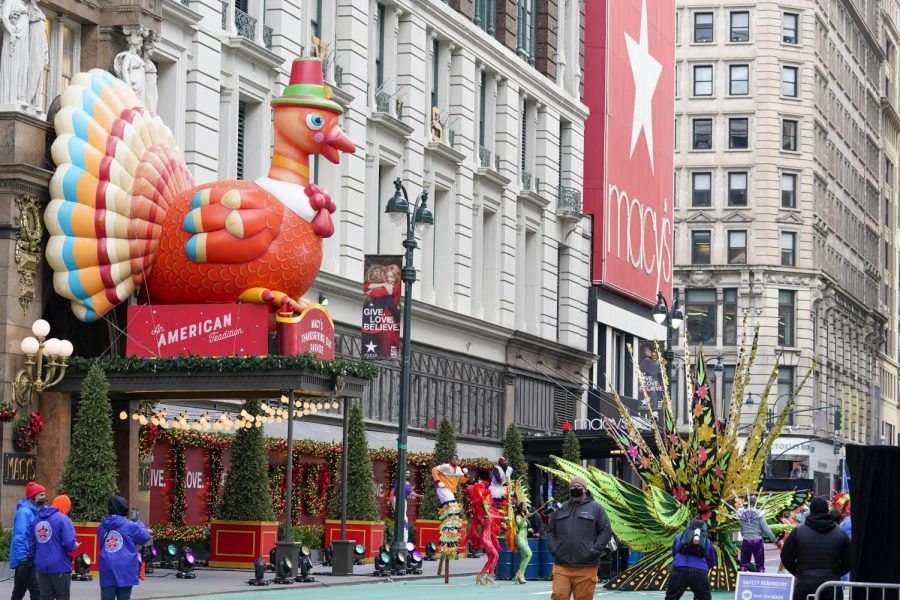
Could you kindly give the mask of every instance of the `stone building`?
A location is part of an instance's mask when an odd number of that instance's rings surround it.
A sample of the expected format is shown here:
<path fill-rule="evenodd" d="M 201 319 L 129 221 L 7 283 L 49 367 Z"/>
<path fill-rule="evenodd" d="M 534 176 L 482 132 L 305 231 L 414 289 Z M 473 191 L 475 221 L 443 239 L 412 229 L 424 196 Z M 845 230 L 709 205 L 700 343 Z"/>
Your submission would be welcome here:
<path fill-rule="evenodd" d="M 496 457 L 506 425 L 515 422 L 525 435 L 551 432 L 581 411 L 582 375 L 594 360 L 587 348 L 585 306 L 589 287 L 589 221 L 580 213 L 585 109 L 581 101 L 583 2 L 522 0 L 268 1 L 163 0 L 154 6 L 155 22 L 124 20 L 117 25 L 140 23 L 160 32 L 151 57 L 157 73 L 158 112 L 171 128 L 197 184 L 229 178 L 253 179 L 267 173 L 272 143 L 270 100 L 281 93 L 293 57 L 315 54 L 324 58 L 323 76 L 346 111 L 342 126 L 358 148 L 338 165 L 315 159 L 311 178 L 331 192 L 338 206 L 335 235 L 326 241 L 322 272 L 308 298 L 325 298 L 337 325 L 337 350 L 342 356 L 359 357 L 363 262 L 365 254 L 401 254 L 401 233 L 383 213 L 399 176 L 412 196 L 427 190 L 436 224 L 415 253 L 419 279 L 414 288 L 410 450 L 431 450 L 433 429 L 443 415 L 452 418 L 459 433 L 461 454 Z M 73 320 L 65 304 L 43 285 L 41 269 L 37 272 L 38 297 L 24 318 L 11 294 L 7 299 L 7 351 L 16 348 L 29 323 L 41 314 L 76 344 L 76 355 L 121 351 L 122 312 L 89 326 Z M 387 364 L 364 402 L 371 445 L 393 447 L 398 415 L 399 364 Z M 47 125 L 15 112 L 11 122 L 29 119 L 40 138 L 40 148 L 18 148 L 8 161 L 14 174 L 20 163 L 35 163 L 40 175 L 28 190 L 45 200 L 48 166 L 43 160 Z M 337 417 L 327 414 L 305 419 L 294 435 L 332 440 L 340 437 Z M 74 68 L 111 67 L 114 51 L 85 55 L 86 44 Z M 14 486 L 3 494 L 2 519 L 8 521 L 12 499 L 22 492 Z M 14 350 L 7 358 L 7 382 L 22 362 Z M 16 213 L 9 207 L 3 222 L 12 223 Z M 14 241 L 8 241 L 8 263 L 12 265 Z"/>
<path fill-rule="evenodd" d="M 759 378 L 744 397 L 758 405 L 763 384 L 778 352 L 784 355 L 769 400 L 778 409 L 814 363 L 819 366 L 797 399 L 795 409 L 770 458 L 769 475 L 786 477 L 794 462 L 803 462 L 824 492 L 837 472 L 836 442 L 878 443 L 882 431 L 891 431 L 896 421 L 896 114 L 896 94 L 884 94 L 892 75 L 882 82 L 886 46 L 883 32 L 896 29 L 874 1 L 822 0 L 791 3 L 682 0 L 678 2 L 676 102 L 675 190 L 676 194 L 675 281 L 685 305 L 688 344 L 704 346 L 707 360 L 725 367 L 717 387 L 727 409 L 743 322 L 760 328 L 760 350 L 754 375 Z M 834 414 L 839 406 L 843 427 L 835 432 Z"/>

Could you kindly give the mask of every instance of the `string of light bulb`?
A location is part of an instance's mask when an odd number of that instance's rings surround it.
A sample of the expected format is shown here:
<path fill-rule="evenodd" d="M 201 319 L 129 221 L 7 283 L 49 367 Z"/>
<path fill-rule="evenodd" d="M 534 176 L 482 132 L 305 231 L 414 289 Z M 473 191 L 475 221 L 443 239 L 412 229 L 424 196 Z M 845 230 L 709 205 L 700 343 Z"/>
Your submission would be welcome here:
<path fill-rule="evenodd" d="M 277 404 L 262 403 L 261 408 L 263 414 L 252 415 L 244 409 L 218 413 L 217 418 L 206 411 L 199 418 L 194 418 L 185 411 L 170 416 L 166 409 L 154 410 L 149 403 L 142 405 L 138 410 L 131 413 L 123 410 L 118 414 L 121 421 L 132 419 L 142 425 L 150 424 L 166 429 L 205 432 L 225 432 L 247 428 L 260 427 L 264 425 L 285 422 L 291 413 L 295 419 L 317 413 L 322 410 L 335 409 L 339 407 L 337 399 L 295 399 L 291 410 L 289 397 L 282 395 Z M 236 418 L 232 418 L 231 413 L 236 414 Z"/>

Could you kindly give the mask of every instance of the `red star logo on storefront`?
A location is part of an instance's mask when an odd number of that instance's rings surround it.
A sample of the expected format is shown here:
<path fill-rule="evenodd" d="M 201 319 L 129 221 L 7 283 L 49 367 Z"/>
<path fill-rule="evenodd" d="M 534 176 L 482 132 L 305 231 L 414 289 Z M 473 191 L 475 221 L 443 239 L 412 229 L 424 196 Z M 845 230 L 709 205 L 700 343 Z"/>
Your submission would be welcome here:
<path fill-rule="evenodd" d="M 567 420 L 563 422 L 561 428 L 562 426 L 563 431 L 567 432 L 570 431 L 571 427 L 571 423 Z"/>

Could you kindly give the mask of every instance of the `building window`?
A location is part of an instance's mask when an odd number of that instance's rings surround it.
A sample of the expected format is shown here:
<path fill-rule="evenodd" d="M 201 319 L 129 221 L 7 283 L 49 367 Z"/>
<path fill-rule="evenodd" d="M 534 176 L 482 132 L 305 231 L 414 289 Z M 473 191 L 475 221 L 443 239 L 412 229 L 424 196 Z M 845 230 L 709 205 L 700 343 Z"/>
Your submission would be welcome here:
<path fill-rule="evenodd" d="M 692 255 L 692 264 L 705 265 L 710 264 L 711 238 L 711 231 L 707 230 L 700 231 L 691 231 Z"/>
<path fill-rule="evenodd" d="M 518 48 L 518 53 L 525 58 L 533 65 L 535 61 L 537 13 L 537 0 L 518 0 L 517 38 Z"/>
<path fill-rule="evenodd" d="M 311 33 L 313 36 L 321 38 L 322 34 L 322 17 L 323 9 L 322 11 L 323 0 L 314 0 L 310 8 L 311 16 L 310 23 Z"/>
<path fill-rule="evenodd" d="M 748 173 L 744 170 L 739 172 L 730 172 L 728 175 L 728 206 L 739 207 L 743 207 L 747 206 Z"/>
<path fill-rule="evenodd" d="M 713 91 L 713 83 L 712 79 L 713 71 L 713 67 L 708 65 L 703 66 L 694 66 L 694 85 L 693 94 L 696 96 L 711 96 Z"/>
<path fill-rule="evenodd" d="M 780 290 L 778 298 L 778 344 L 781 346 L 794 346 L 794 322 L 795 300 L 795 292 Z"/>
<path fill-rule="evenodd" d="M 748 118 L 729 118 L 729 149 L 744 149 L 748 148 Z"/>
<path fill-rule="evenodd" d="M 677 64 L 674 69 L 675 91 L 675 96 L 677 99 L 680 95 L 680 70 Z"/>
<path fill-rule="evenodd" d="M 795 262 L 796 232 L 781 232 L 780 237 L 781 265 L 786 266 L 795 266 Z"/>
<path fill-rule="evenodd" d="M 735 96 L 745 96 L 749 94 L 749 65 L 731 65 L 729 69 L 729 94 Z"/>
<path fill-rule="evenodd" d="M 377 6 L 378 34 L 376 57 L 376 91 L 380 91 L 384 82 L 385 46 L 385 5 L 379 2 Z"/>
<path fill-rule="evenodd" d="M 725 365 L 722 375 L 723 382 L 722 391 L 722 399 L 721 403 L 723 411 L 721 418 L 724 423 L 729 417 L 732 401 L 733 388 L 736 369 L 735 365 Z"/>
<path fill-rule="evenodd" d="M 485 147 L 485 124 L 487 97 L 487 93 L 486 89 L 487 81 L 486 73 L 482 69 L 480 77 L 479 100 L 479 119 L 478 123 L 479 131 L 479 143 L 480 147 Z M 562 171 L 562 166 L 560 163 L 560 174 Z M 489 164 L 488 166 L 493 166 Z"/>
<path fill-rule="evenodd" d="M 796 200 L 797 174 L 791 173 L 781 173 L 781 203 L 783 208 L 796 208 Z"/>
<path fill-rule="evenodd" d="M 711 207 L 711 172 L 699 172 L 692 174 L 692 207 Z"/>
<path fill-rule="evenodd" d="M 884 181 L 888 186 L 893 186 L 893 176 L 894 164 L 890 159 L 886 158 L 885 161 L 885 166 Z"/>
<path fill-rule="evenodd" d="M 495 24 L 496 0 L 475 0 L 475 11 L 473 20 L 476 26 L 487 32 L 492 37 L 495 33 Z"/>
<path fill-rule="evenodd" d="M 783 13 L 783 42 L 789 44 L 798 44 L 799 39 L 798 34 L 799 15 L 794 13 Z"/>
<path fill-rule="evenodd" d="M 715 345 L 717 336 L 716 311 L 716 289 L 688 289 L 686 293 L 686 322 L 688 343 L 692 344 Z"/>
<path fill-rule="evenodd" d="M 241 99 L 238 104 L 237 142 L 236 171 L 236 175 L 237 179 L 243 179 L 244 174 L 245 142 L 245 128 L 247 108 L 247 103 Z"/>
<path fill-rule="evenodd" d="M 713 42 L 713 12 L 699 12 L 694 14 L 694 43 L 709 43 Z"/>
<path fill-rule="evenodd" d="M 774 416 L 777 419 L 793 395 L 794 389 L 794 367 L 789 367 L 783 366 L 779 368 L 777 380 L 777 391 L 778 395 L 775 402 L 775 411 Z M 794 415 L 792 410 L 785 422 L 786 425 L 794 425 Z"/>
<path fill-rule="evenodd" d="M 743 230 L 734 230 L 728 232 L 728 264 L 747 264 L 747 231 Z"/>
<path fill-rule="evenodd" d="M 432 46 L 432 65 L 431 106 L 434 107 L 439 107 L 440 70 L 439 66 L 440 60 L 440 42 L 434 38 Z"/>
<path fill-rule="evenodd" d="M 787 119 L 782 120 L 782 149 L 788 151 L 797 151 L 798 121 Z"/>
<path fill-rule="evenodd" d="M 678 148 L 679 126 L 679 121 L 678 117 L 675 117 L 674 122 L 674 149 L 677 150 Z"/>
<path fill-rule="evenodd" d="M 750 31 L 749 12 L 745 11 L 734 11 L 730 13 L 730 42 L 747 42 L 750 38 Z"/>
<path fill-rule="evenodd" d="M 737 289 L 723 289 L 723 345 L 737 345 L 737 324 L 738 318 L 737 293 Z M 733 380 L 733 372 L 731 378 Z"/>
<path fill-rule="evenodd" d="M 798 73 L 798 68 L 793 66 L 782 66 L 782 95 L 788 97 L 797 97 L 798 95 L 797 81 Z"/>
<path fill-rule="evenodd" d="M 712 119 L 705 118 L 703 119 L 693 119 L 693 142 L 692 146 L 694 150 L 708 150 L 712 148 Z"/>

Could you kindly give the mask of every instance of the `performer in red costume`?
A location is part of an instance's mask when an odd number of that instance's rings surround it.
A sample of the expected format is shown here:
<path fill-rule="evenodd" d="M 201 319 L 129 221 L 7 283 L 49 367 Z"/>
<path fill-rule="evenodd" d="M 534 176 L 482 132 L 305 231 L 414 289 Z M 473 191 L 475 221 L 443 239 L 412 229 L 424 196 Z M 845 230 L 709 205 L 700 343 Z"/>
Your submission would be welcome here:
<path fill-rule="evenodd" d="M 499 558 L 500 546 L 497 535 L 503 530 L 505 518 L 497 512 L 493 504 L 488 481 L 480 481 L 465 488 L 465 492 L 468 498 L 472 515 L 471 528 L 469 536 L 476 550 L 480 549 L 484 551 L 487 557 L 487 561 L 481 571 L 476 577 L 476 585 L 492 585 L 496 581 L 494 572 Z"/>

